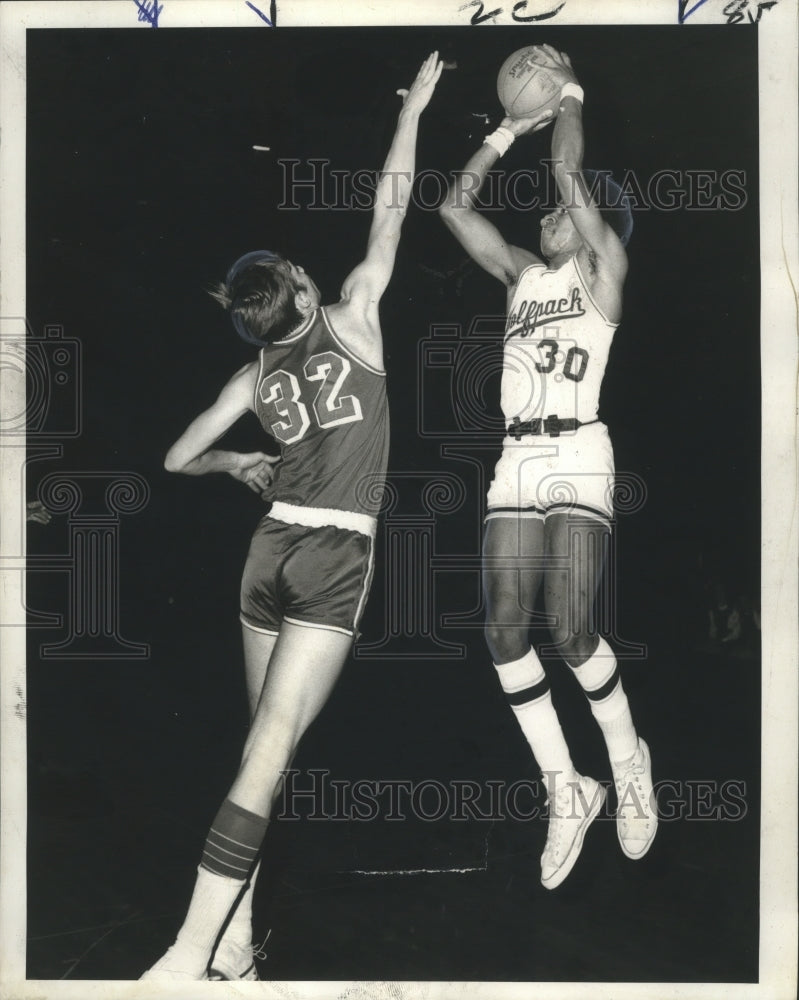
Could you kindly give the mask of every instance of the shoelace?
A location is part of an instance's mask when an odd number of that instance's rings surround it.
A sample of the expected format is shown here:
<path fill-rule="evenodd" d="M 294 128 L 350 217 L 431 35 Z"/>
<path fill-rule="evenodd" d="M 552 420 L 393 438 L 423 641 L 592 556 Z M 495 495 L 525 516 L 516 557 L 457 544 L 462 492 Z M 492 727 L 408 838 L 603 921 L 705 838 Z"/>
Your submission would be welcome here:
<path fill-rule="evenodd" d="M 253 945 L 253 957 L 262 960 L 267 960 L 267 954 L 264 949 L 271 934 L 271 927 L 267 932 L 263 942 Z"/>
<path fill-rule="evenodd" d="M 637 754 L 633 757 L 630 763 L 623 773 L 621 777 L 616 779 L 616 783 L 617 789 L 621 788 L 630 783 L 631 779 L 640 789 L 640 781 L 639 776 L 643 774 L 645 770 L 645 762 L 642 753 L 639 760 L 636 760 Z"/>
<path fill-rule="evenodd" d="M 268 958 L 265 948 L 266 944 L 271 934 L 271 929 L 269 929 L 264 939 L 261 943 L 252 943 L 252 955 L 253 963 L 255 959 L 263 961 Z M 224 977 L 217 970 L 213 970 L 213 962 L 212 965 L 212 973 L 208 978 L 212 981 L 221 981 Z"/>
<path fill-rule="evenodd" d="M 558 790 L 555 795 L 555 809 L 550 815 L 548 834 L 543 854 L 545 856 L 556 854 L 560 848 L 564 832 L 564 821 L 570 817 L 573 810 L 572 797 L 574 789 L 567 785 L 567 786 Z M 548 796 L 544 804 L 549 805 L 551 800 Z M 564 807 L 562 816 L 559 806 Z"/>
<path fill-rule="evenodd" d="M 626 789 L 630 783 L 634 784 L 637 795 L 637 805 L 633 816 L 628 815 L 630 808 L 636 804 L 626 803 L 620 811 L 622 823 L 626 829 L 632 821 L 644 821 L 648 826 L 652 818 L 646 808 L 647 802 L 641 782 L 640 777 L 645 771 L 645 760 L 642 753 L 639 760 L 635 760 L 638 755 L 634 756 L 630 764 L 625 770 L 621 778 L 615 781 L 620 804 L 624 799 Z M 644 817 L 638 814 L 639 808 L 644 810 Z"/>

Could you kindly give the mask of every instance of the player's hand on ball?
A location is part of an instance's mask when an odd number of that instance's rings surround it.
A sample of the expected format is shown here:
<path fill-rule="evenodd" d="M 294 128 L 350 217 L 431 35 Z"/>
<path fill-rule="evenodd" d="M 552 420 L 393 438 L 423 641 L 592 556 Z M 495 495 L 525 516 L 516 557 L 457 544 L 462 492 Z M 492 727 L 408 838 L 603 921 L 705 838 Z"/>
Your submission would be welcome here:
<path fill-rule="evenodd" d="M 427 106 L 443 69 L 443 61 L 439 59 L 438 51 L 433 51 L 423 63 L 415 79 L 411 85 L 410 89 L 400 89 L 396 93 L 403 98 L 404 110 L 419 113 Z"/>
<path fill-rule="evenodd" d="M 569 57 L 566 53 L 560 52 L 550 45 L 544 44 L 535 47 L 535 63 L 547 69 L 553 78 L 562 86 L 570 82 L 574 83 L 578 82 Z"/>
<path fill-rule="evenodd" d="M 551 110 L 546 110 L 540 114 L 533 116 L 518 117 L 506 116 L 502 121 L 500 126 L 508 129 L 517 137 L 532 132 L 536 132 L 541 130 L 551 124 L 555 117 Z"/>
<path fill-rule="evenodd" d="M 232 476 L 260 495 L 268 488 L 273 479 L 275 466 L 281 458 L 267 455 L 261 452 L 236 455 L 236 466 L 231 472 Z"/>

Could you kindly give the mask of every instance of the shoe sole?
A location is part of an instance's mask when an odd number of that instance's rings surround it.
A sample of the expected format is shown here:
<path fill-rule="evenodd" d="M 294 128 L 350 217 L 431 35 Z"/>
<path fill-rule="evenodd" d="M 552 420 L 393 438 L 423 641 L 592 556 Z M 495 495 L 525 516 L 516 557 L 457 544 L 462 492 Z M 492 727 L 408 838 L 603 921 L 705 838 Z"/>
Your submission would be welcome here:
<path fill-rule="evenodd" d="M 650 849 L 657 833 L 658 825 L 658 819 L 656 811 L 655 813 L 655 828 L 651 836 L 645 845 L 644 849 L 638 853 L 631 853 L 626 847 L 622 839 L 621 832 L 617 817 L 617 835 L 622 851 L 626 857 L 632 860 L 638 860 L 644 857 Z M 639 738 L 639 743 L 644 750 L 647 764 L 649 769 L 650 783 L 651 785 L 651 758 L 648 744 L 641 738 Z"/>
<path fill-rule="evenodd" d="M 542 877 L 541 884 L 548 890 L 558 888 L 570 873 L 575 865 L 581 852 L 586 831 L 601 809 L 606 799 L 606 790 L 601 784 L 597 783 L 597 787 L 599 794 L 594 796 L 591 810 L 586 816 L 580 828 L 565 862 L 546 882 Z"/>
<path fill-rule="evenodd" d="M 218 965 L 213 965 L 209 971 L 208 975 L 208 979 L 212 981 L 261 981 L 254 963 L 241 973 L 237 973 L 229 966 L 225 963 L 220 962 Z"/>

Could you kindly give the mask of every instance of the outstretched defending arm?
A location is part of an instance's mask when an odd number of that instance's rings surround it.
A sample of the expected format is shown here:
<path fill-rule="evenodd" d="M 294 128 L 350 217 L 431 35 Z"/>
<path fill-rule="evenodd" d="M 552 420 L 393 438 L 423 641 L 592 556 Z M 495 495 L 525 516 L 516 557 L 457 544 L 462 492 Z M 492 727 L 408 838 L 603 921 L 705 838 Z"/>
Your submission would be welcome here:
<path fill-rule="evenodd" d="M 394 137 L 376 191 L 373 220 L 368 241 L 366 257 L 345 280 L 342 290 L 342 300 L 368 319 L 375 332 L 379 332 L 378 303 L 389 282 L 393 270 L 402 222 L 410 200 L 414 174 L 417 134 L 420 115 L 429 102 L 444 65 L 434 51 L 424 62 L 409 90 L 398 91 L 403 100 Z"/>
<path fill-rule="evenodd" d="M 501 155 L 498 148 L 487 140 L 468 161 L 463 171 L 456 175 L 439 210 L 443 221 L 474 260 L 489 273 L 508 286 L 515 284 L 519 274 L 526 266 L 539 260 L 535 253 L 507 244 L 497 228 L 475 209 L 476 199 L 488 172 Z M 506 117 L 497 131 L 500 135 L 496 144 L 503 145 L 503 139 L 509 145 L 517 136 L 546 127 L 551 117 L 551 111 L 537 117 L 517 119 Z M 510 135 L 503 137 L 500 130 L 504 130 Z"/>

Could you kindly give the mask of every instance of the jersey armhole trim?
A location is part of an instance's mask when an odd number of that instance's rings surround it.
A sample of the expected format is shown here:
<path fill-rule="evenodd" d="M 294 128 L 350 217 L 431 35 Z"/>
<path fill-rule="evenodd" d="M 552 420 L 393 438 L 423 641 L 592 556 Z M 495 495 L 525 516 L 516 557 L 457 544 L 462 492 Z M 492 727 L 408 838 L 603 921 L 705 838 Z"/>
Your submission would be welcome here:
<path fill-rule="evenodd" d="M 264 360 L 264 348 L 261 348 L 259 352 L 259 365 L 258 374 L 255 383 L 253 393 L 253 412 L 257 414 L 258 412 L 257 408 L 259 399 L 259 390 L 263 378 Z"/>
<path fill-rule="evenodd" d="M 517 278 L 515 283 L 517 287 L 521 283 L 522 278 L 528 270 L 536 268 L 542 268 L 546 270 L 546 265 L 542 262 L 535 263 L 529 264 L 522 269 Z"/>
<path fill-rule="evenodd" d="M 331 336 L 337 345 L 353 360 L 370 373 L 385 378 L 387 374 L 385 370 L 378 369 L 370 365 L 353 352 L 348 346 L 344 344 L 339 335 L 337 335 L 329 318 L 325 306 L 320 308 L 324 321 Z"/>
<path fill-rule="evenodd" d="M 581 269 L 577 259 L 577 253 L 573 258 L 576 272 L 586 294 L 589 300 L 604 322 L 610 327 L 614 329 L 618 328 L 619 322 L 613 322 L 609 320 L 602 309 L 598 306 L 585 280 Z"/>

